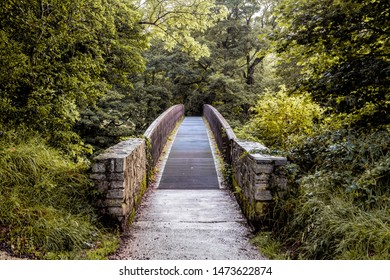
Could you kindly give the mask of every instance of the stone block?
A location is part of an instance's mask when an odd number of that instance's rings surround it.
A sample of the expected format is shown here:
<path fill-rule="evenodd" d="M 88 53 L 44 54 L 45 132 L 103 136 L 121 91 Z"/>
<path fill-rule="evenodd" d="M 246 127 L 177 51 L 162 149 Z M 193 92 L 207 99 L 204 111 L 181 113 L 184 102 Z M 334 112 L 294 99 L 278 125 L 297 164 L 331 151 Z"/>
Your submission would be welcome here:
<path fill-rule="evenodd" d="M 268 189 L 268 184 L 262 183 L 257 183 L 259 184 L 255 184 L 255 188 L 253 188 L 257 191 L 263 191 Z"/>
<path fill-rule="evenodd" d="M 106 175 L 104 174 L 97 173 L 93 173 L 91 174 L 90 175 L 90 179 L 97 180 L 104 180 L 106 179 Z"/>
<path fill-rule="evenodd" d="M 108 175 L 108 179 L 111 181 L 123 181 L 125 177 L 124 174 L 125 173 L 111 173 Z"/>
<path fill-rule="evenodd" d="M 264 173 L 269 174 L 273 173 L 274 169 L 274 166 L 271 164 L 255 164 L 257 165 L 253 166 L 253 169 L 256 174 L 259 174 Z"/>
<path fill-rule="evenodd" d="M 271 192 L 268 190 L 266 190 L 256 189 L 255 194 L 255 200 L 258 201 L 272 201 L 273 198 Z"/>
<path fill-rule="evenodd" d="M 124 162 L 125 162 L 124 158 L 118 158 L 116 159 L 115 160 L 115 172 L 124 172 L 124 168 L 125 164 Z"/>
<path fill-rule="evenodd" d="M 122 207 L 123 199 L 105 199 L 104 204 L 107 207 Z"/>
<path fill-rule="evenodd" d="M 273 157 L 274 162 L 275 166 L 283 166 L 287 164 L 287 158 L 283 157 Z"/>
<path fill-rule="evenodd" d="M 109 188 L 109 183 L 106 181 L 95 181 L 94 183 L 94 187 L 98 189 L 101 192 L 105 193 Z"/>
<path fill-rule="evenodd" d="M 269 174 L 265 173 L 261 173 L 255 176 L 255 184 L 260 183 L 268 183 L 270 176 Z"/>
<path fill-rule="evenodd" d="M 109 199 L 119 199 L 123 200 L 124 196 L 124 189 L 112 189 L 107 191 L 107 196 L 105 196 Z"/>
<path fill-rule="evenodd" d="M 92 166 L 92 172 L 95 173 L 105 173 L 106 171 L 106 162 L 104 161 L 99 161 L 95 162 Z"/>
<path fill-rule="evenodd" d="M 113 189 L 124 189 L 125 187 L 125 185 L 124 180 L 119 180 L 117 181 L 111 181 L 110 184 L 110 188 Z"/>
<path fill-rule="evenodd" d="M 110 172 L 115 172 L 115 161 L 116 160 L 112 159 L 110 161 Z"/>
<path fill-rule="evenodd" d="M 268 156 L 258 155 L 252 155 L 256 164 L 261 165 L 266 165 L 271 164 L 269 165 L 274 165 L 274 161 L 272 157 Z"/>

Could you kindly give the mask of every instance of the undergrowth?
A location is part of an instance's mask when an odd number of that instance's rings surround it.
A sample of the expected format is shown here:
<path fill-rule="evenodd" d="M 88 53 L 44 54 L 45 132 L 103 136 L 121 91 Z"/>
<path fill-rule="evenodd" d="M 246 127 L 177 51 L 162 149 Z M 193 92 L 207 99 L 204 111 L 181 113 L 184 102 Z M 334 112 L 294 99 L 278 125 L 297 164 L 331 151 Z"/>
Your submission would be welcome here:
<path fill-rule="evenodd" d="M 105 231 L 100 225 L 92 201 L 95 194 L 93 190 L 87 174 L 88 163 L 83 162 L 75 163 L 67 158 L 57 150 L 48 146 L 43 139 L 36 135 L 20 131 L 6 133 L 1 136 L 0 141 L 0 241 L 15 254 L 41 259 L 104 258 L 104 250 L 114 251 L 117 244 L 115 234 Z"/>
<path fill-rule="evenodd" d="M 273 214 L 272 239 L 283 246 L 289 258 L 298 259 L 390 259 L 390 135 L 388 131 L 379 131 L 367 133 L 341 130 L 323 133 L 317 137 L 309 138 L 289 152 L 288 157 L 291 163 L 287 168 L 290 172 L 289 189 L 286 197 L 275 202 Z"/>

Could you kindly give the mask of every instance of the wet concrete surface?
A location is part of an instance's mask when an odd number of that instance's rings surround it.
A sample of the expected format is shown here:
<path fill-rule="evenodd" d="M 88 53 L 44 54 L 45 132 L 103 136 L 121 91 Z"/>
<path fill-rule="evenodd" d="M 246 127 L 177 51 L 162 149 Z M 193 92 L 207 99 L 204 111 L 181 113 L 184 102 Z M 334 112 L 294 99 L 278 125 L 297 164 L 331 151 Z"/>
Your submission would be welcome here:
<path fill-rule="evenodd" d="M 264 259 L 255 246 L 250 243 L 251 231 L 234 197 L 225 189 L 220 188 L 207 133 L 202 118 L 191 117 L 184 120 L 177 133 L 164 168 L 161 180 L 157 188 L 151 189 L 144 197 L 142 203 L 132 224 L 122 239 L 122 244 L 118 252 L 110 259 L 167 260 L 197 260 Z"/>
<path fill-rule="evenodd" d="M 123 244 L 113 259 L 164 260 L 174 259 L 181 260 L 207 260 L 252 259 L 265 259 L 249 241 L 252 236 L 246 221 L 233 197 L 225 190 L 165 190 L 155 189 L 147 195 L 135 220 L 123 238 Z"/>

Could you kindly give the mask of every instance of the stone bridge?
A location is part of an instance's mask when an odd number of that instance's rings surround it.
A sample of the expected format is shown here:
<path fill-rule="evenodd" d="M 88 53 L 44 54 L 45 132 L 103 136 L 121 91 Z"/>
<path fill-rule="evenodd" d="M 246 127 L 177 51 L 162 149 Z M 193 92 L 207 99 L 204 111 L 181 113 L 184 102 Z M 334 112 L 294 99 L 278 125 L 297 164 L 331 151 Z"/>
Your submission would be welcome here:
<path fill-rule="evenodd" d="M 100 198 L 98 202 L 102 215 L 112 222 L 119 223 L 122 229 L 126 229 L 132 222 L 143 196 L 149 185 L 155 180 L 156 166 L 169 138 L 177 126 L 182 122 L 181 126 L 170 151 L 165 165 L 157 183 L 154 184 L 154 188 L 167 189 L 178 189 L 201 190 L 222 188 L 223 182 L 217 175 L 216 166 L 219 166 L 219 173 L 229 174 L 229 178 L 225 178 L 230 184 L 237 200 L 248 221 L 256 228 L 267 222 L 268 206 L 276 196 L 281 196 L 286 187 L 286 179 L 283 172 L 283 167 L 286 163 L 286 159 L 282 157 L 269 156 L 267 148 L 258 143 L 238 140 L 232 129 L 222 115 L 213 107 L 209 105 L 204 105 L 203 117 L 185 117 L 184 105 L 175 105 L 168 109 L 155 120 L 146 131 L 143 138 L 134 138 L 120 143 L 108 149 L 94 159 L 91 178 L 94 182 L 94 186 L 100 191 Z M 217 147 L 216 151 L 211 152 L 208 137 L 208 132 L 203 127 L 205 121 L 213 135 Z"/>

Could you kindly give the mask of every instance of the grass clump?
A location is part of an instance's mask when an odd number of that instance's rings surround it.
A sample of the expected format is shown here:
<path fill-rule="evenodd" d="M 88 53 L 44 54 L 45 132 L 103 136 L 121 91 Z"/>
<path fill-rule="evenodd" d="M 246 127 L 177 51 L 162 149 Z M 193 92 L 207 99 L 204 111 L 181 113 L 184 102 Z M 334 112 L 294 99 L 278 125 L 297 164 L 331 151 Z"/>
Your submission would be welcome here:
<path fill-rule="evenodd" d="M 269 259 L 278 260 L 285 260 L 289 259 L 289 254 L 285 250 L 282 244 L 277 239 L 273 238 L 272 237 L 272 233 L 270 232 L 259 232 L 251 241 L 252 243 L 261 249 L 261 253 L 268 257 Z"/>
<path fill-rule="evenodd" d="M 378 131 L 365 133 L 345 130 L 325 132 L 317 137 L 309 138 L 289 152 L 288 157 L 292 164 L 288 167 L 290 174 L 289 192 L 286 197 L 275 202 L 272 220 L 272 239 L 282 245 L 288 253 L 288 258 L 299 259 L 390 259 L 390 253 L 390 141 L 390 135 L 388 131 Z"/>
<path fill-rule="evenodd" d="M 88 257 L 85 252 L 99 249 L 99 243 L 113 235 L 103 231 L 99 225 L 98 218 L 92 203 L 94 192 L 87 174 L 88 164 L 84 162 L 75 163 L 67 158 L 57 150 L 48 146 L 42 138 L 36 135 L 19 131 L 3 134 L 0 140 L 0 242 L 10 249 L 14 254 L 23 255 L 35 258 L 46 258 L 50 259 L 63 258 L 83 258 L 83 254 Z"/>

